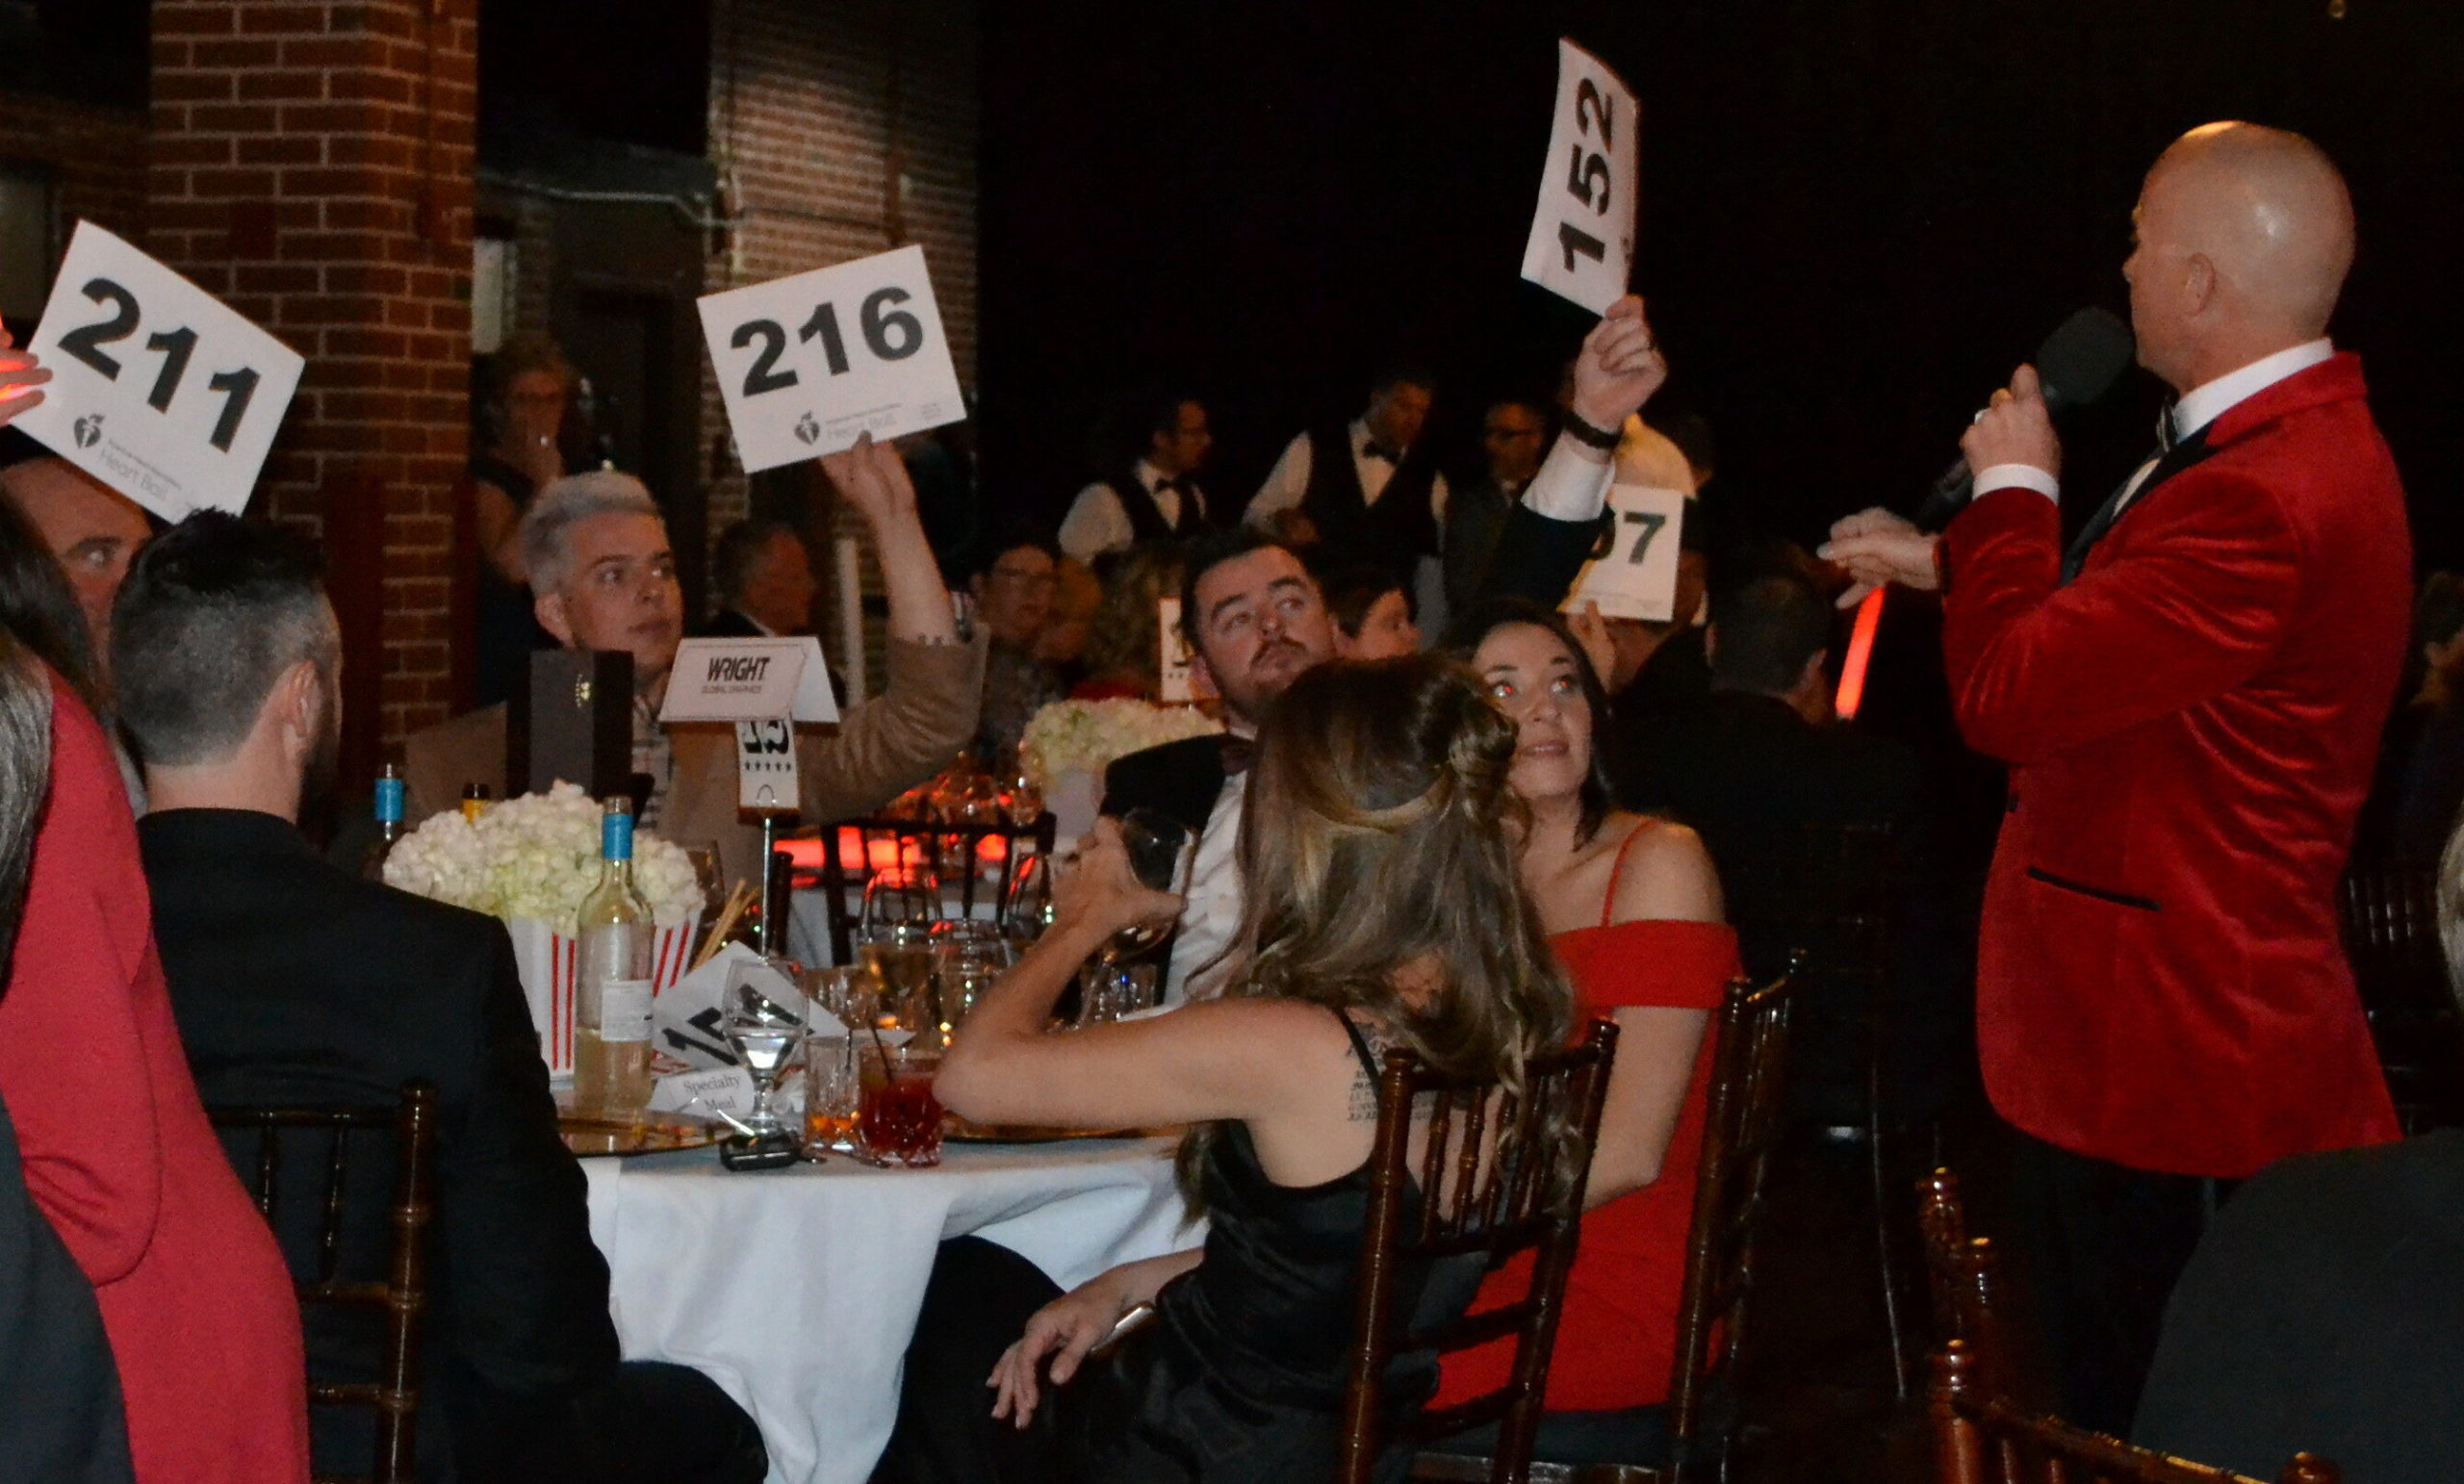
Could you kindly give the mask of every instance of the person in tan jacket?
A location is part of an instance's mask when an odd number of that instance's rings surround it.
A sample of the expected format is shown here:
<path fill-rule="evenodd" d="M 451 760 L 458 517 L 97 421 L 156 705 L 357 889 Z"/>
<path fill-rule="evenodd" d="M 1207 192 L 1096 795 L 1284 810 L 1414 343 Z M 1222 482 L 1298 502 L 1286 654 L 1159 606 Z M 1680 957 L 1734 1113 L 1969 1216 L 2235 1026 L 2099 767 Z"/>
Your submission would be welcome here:
<path fill-rule="evenodd" d="M 631 652 L 635 670 L 633 765 L 653 781 L 642 826 L 688 848 L 715 841 L 729 881 L 759 881 L 758 828 L 740 817 L 733 730 L 724 724 L 656 724 L 683 627 L 682 601 L 664 522 L 645 486 L 628 474 L 595 471 L 553 481 L 534 497 L 520 533 L 540 623 L 569 648 Z M 888 607 L 887 683 L 884 694 L 850 709 L 835 731 L 806 730 L 799 736 L 800 814 L 808 826 L 872 811 L 947 766 L 970 738 L 977 724 L 985 659 L 983 640 L 962 641 L 916 511 L 913 488 L 895 449 L 867 439 L 821 461 L 838 491 L 865 519 L 879 551 Z M 408 738 L 405 770 L 412 822 L 455 806 L 467 784 L 479 781 L 504 797 L 506 708 L 499 705 L 450 720 Z"/>

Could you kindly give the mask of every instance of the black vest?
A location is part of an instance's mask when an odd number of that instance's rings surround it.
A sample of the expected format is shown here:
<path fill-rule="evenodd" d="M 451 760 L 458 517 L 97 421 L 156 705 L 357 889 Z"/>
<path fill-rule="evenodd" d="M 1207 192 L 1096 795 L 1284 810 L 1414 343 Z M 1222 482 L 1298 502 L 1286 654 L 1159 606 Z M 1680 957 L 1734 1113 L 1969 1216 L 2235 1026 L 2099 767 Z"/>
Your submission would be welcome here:
<path fill-rule="evenodd" d="M 1177 523 L 1167 523 L 1153 495 L 1140 478 L 1135 465 L 1106 479 L 1131 525 L 1134 543 L 1142 544 L 1151 542 L 1191 539 L 1213 525 L 1205 507 L 1205 499 L 1193 480 L 1184 479 L 1181 489 L 1181 508 Z"/>
<path fill-rule="evenodd" d="M 1327 572 L 1357 563 L 1391 567 L 1408 583 L 1417 557 L 1436 554 L 1440 543 L 1430 495 L 1438 473 L 1429 439 L 1425 437 L 1400 459 L 1376 503 L 1367 501 L 1359 477 L 1348 423 L 1311 430 L 1311 474 L 1299 509 L 1314 525 L 1322 542 L 1313 558 Z"/>

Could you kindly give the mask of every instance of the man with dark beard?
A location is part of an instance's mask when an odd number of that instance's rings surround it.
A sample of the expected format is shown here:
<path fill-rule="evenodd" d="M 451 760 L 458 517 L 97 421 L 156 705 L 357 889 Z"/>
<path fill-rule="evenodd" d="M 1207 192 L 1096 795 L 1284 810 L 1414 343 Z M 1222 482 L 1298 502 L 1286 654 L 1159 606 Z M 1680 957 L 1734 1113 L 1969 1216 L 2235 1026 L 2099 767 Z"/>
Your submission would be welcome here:
<path fill-rule="evenodd" d="M 330 776 L 339 721 L 339 628 L 309 558 L 276 532 L 219 513 L 197 513 L 141 553 L 115 604 L 113 637 L 121 717 L 145 765 L 151 807 L 138 828 L 161 956 L 189 1062 L 207 1105 L 392 1105 L 403 1082 L 424 1078 L 438 1087 L 437 1197 L 417 1447 L 423 1465 L 469 1481 L 560 1477 L 756 1484 L 767 1460 L 754 1422 L 706 1376 L 677 1365 L 622 1362 L 608 1306 L 608 1268 L 590 1240 L 584 1176 L 564 1144 L 504 928 L 493 919 L 359 880 L 323 862 L 295 828 L 301 798 Z M 365 1380 L 376 1366 L 373 1332 L 318 1324 L 306 1325 L 309 1372 L 320 1380 Z M 345 1252 L 385 1251 L 391 1174 L 358 1182 L 345 1192 Z M 318 1471 L 357 1471 L 371 1455 L 370 1419 L 324 1412 L 314 1420 Z M 314 1255 L 313 1209 L 276 1231 L 296 1274 Z"/>

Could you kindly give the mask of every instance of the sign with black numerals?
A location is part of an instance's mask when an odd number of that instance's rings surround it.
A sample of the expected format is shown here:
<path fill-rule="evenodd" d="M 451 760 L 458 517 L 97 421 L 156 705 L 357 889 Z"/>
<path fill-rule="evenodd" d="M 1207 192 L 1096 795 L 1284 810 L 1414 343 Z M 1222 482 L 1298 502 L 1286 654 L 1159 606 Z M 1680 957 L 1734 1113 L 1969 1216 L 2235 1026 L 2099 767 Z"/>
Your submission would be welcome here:
<path fill-rule="evenodd" d="M 799 770 L 793 724 L 784 718 L 736 723 L 740 786 L 739 809 L 796 811 L 800 803 Z"/>
<path fill-rule="evenodd" d="M 1571 41 L 1561 39 L 1555 110 L 1537 208 L 1523 263 L 1522 276 L 1597 313 L 1604 313 L 1627 292 L 1633 254 L 1637 203 L 1639 108 L 1631 92 L 1611 69 Z"/>
<path fill-rule="evenodd" d="M 910 246 L 876 256 L 703 297 L 697 302 L 741 462 L 750 473 L 848 448 L 866 430 L 880 441 L 962 420 L 964 409 L 920 247 Z"/>
<path fill-rule="evenodd" d="M 301 356 L 181 275 L 89 220 L 79 222 L 29 349 L 55 374 L 42 403 L 19 416 L 13 423 L 92 476 L 170 522 L 198 508 L 243 511 L 305 365 Z"/>
<path fill-rule="evenodd" d="M 1680 490 L 1618 484 L 1610 490 L 1607 502 L 1611 522 L 1604 524 L 1601 541 L 1561 606 L 1565 612 L 1578 612 L 1587 604 L 1597 604 L 1602 616 L 1665 622 L 1673 617 L 1680 545 L 1687 499 Z"/>

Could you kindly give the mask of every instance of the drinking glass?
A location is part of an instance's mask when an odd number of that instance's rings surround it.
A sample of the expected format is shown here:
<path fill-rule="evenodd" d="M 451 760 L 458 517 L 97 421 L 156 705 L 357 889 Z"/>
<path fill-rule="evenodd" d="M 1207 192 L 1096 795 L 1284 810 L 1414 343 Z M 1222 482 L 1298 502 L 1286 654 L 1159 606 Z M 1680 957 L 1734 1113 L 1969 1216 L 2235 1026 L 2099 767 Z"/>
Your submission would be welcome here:
<path fill-rule="evenodd" d="M 924 922 L 893 922 L 867 928 L 860 936 L 857 946 L 860 961 L 876 989 L 875 1024 L 922 1032 L 939 1021 L 933 999 L 934 963 L 931 943 L 931 924 Z"/>
<path fill-rule="evenodd" d="M 1126 964 L 1099 962 L 1088 965 L 1082 973 L 1080 1010 L 1076 1025 L 1083 1027 L 1116 1021 L 1153 1006 L 1158 977 L 1155 964 Z"/>
<path fill-rule="evenodd" d="M 1053 921 L 1052 864 L 1050 856 L 1040 852 L 1022 856 L 1017 863 L 1001 912 L 1001 928 L 1012 942 L 1022 947 L 1037 940 Z"/>
<path fill-rule="evenodd" d="M 911 924 L 923 929 L 938 916 L 940 886 L 933 871 L 905 861 L 874 870 L 864 888 L 860 925 L 864 930 L 898 924 Z"/>
<path fill-rule="evenodd" d="M 728 893 L 719 848 L 714 840 L 688 848 L 686 854 L 693 867 L 697 883 L 702 893 L 704 925 L 714 923 L 727 899 Z"/>
<path fill-rule="evenodd" d="M 861 1097 L 859 1058 L 868 1054 L 869 1036 L 860 1033 L 837 1035 L 814 1034 L 806 1044 L 804 1134 L 807 1151 L 854 1149 Z"/>
<path fill-rule="evenodd" d="M 911 1167 L 936 1166 L 940 1163 L 943 1111 L 933 1094 L 932 1080 L 939 1065 L 938 1052 L 911 1044 L 890 1050 L 873 1046 L 860 1048 L 860 1100 L 857 1134 L 864 1153 L 880 1163 Z"/>
<path fill-rule="evenodd" d="M 764 960 L 745 960 L 732 964 L 723 1007 L 722 1029 L 757 1089 L 753 1107 L 742 1120 L 757 1137 L 783 1132 L 785 1126 L 773 1104 L 782 1075 L 793 1064 L 804 1036 L 805 1023 L 794 1008 L 771 998 L 764 985 L 777 970 Z"/>
<path fill-rule="evenodd" d="M 1177 888 L 1189 832 L 1183 824 L 1157 810 L 1142 806 L 1131 809 L 1118 820 L 1118 827 L 1132 871 L 1140 882 L 1154 890 L 1169 892 Z M 1169 921 L 1134 926 L 1116 933 L 1101 956 L 1107 964 L 1142 952 L 1162 941 L 1174 926 Z"/>
<path fill-rule="evenodd" d="M 1032 827 L 1044 811 L 1044 802 L 1040 790 L 1030 776 L 1021 771 L 1010 776 L 1006 785 L 1006 797 L 1009 821 L 1016 828 Z"/>

